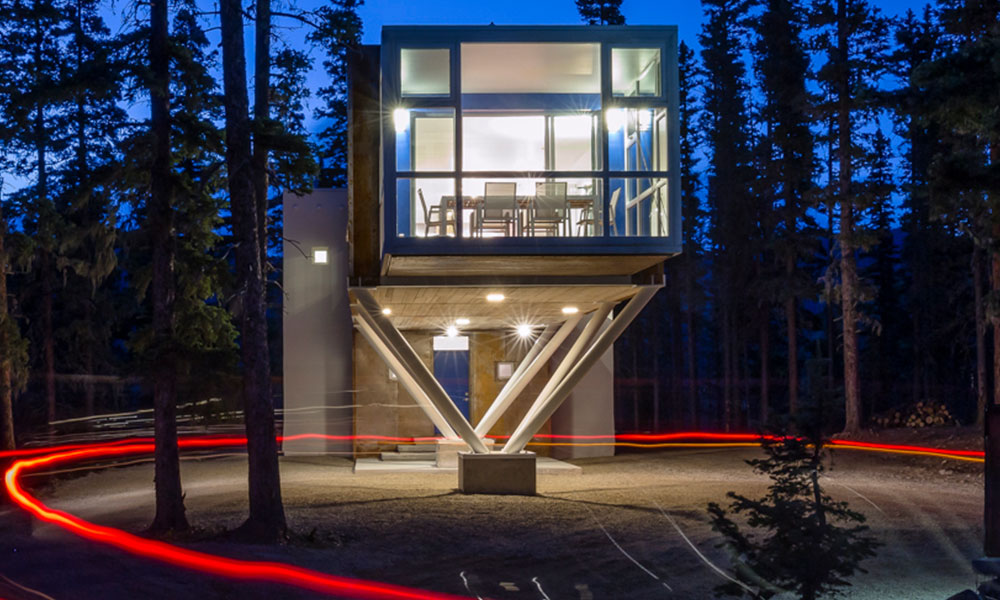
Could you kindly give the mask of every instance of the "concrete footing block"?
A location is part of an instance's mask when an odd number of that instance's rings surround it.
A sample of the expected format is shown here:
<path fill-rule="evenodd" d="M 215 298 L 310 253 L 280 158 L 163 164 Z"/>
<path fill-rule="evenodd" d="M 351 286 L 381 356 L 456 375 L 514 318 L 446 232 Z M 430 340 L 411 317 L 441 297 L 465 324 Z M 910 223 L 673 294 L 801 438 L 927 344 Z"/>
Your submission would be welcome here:
<path fill-rule="evenodd" d="M 480 454 L 461 452 L 458 456 L 459 489 L 462 493 L 473 494 L 536 495 L 536 455 L 532 452 L 523 452 L 519 454 L 507 454 L 500 452 L 492 452 L 488 454 Z"/>

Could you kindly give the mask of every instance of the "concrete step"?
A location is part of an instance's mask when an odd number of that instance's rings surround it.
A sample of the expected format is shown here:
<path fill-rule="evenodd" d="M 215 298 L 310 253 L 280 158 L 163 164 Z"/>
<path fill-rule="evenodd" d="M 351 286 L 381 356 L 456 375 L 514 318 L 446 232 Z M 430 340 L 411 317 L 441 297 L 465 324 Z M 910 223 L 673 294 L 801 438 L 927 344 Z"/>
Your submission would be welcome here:
<path fill-rule="evenodd" d="M 405 451 L 407 452 L 380 452 L 380 460 L 388 462 L 402 462 L 419 461 L 426 462 L 435 460 L 435 454 L 422 451 L 414 452 Z"/>
<path fill-rule="evenodd" d="M 437 444 L 433 442 L 417 442 L 419 443 L 403 444 L 399 444 L 397 447 L 397 451 L 404 452 L 414 452 L 435 453 L 437 449 Z"/>

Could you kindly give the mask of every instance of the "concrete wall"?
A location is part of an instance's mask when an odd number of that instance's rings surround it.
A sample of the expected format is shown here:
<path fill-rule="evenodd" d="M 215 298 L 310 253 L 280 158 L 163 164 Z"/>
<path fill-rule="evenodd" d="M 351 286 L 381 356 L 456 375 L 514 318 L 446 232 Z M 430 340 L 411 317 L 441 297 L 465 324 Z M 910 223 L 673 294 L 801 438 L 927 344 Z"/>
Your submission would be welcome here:
<path fill-rule="evenodd" d="M 612 346 L 583 378 L 560 408 L 554 413 L 550 421 L 553 434 L 570 435 L 591 435 L 614 436 L 614 362 Z M 561 446 L 553 448 L 552 456 L 556 458 L 578 458 L 608 456 L 614 456 L 614 446 Z M 570 343 L 566 343 L 552 358 L 553 365 L 559 363 Z M 577 335 L 584 328 L 584 322 L 577 327 Z M 603 327 L 606 328 L 610 322 L 610 317 Z"/>
<path fill-rule="evenodd" d="M 364 337 L 355 331 L 354 364 L 355 400 L 356 404 L 354 432 L 358 435 L 372 435 L 396 437 L 414 437 L 435 436 L 434 425 L 415 401 L 397 380 L 391 379 L 388 367 Z M 427 367 L 433 370 L 432 335 L 416 332 L 404 332 L 404 336 Z M 397 442 L 357 441 L 353 447 L 357 456 L 368 456 L 396 448 Z"/>
<path fill-rule="evenodd" d="M 352 433 L 352 326 L 348 296 L 347 194 L 344 189 L 320 189 L 305 197 L 284 194 L 283 286 L 285 293 L 283 324 L 284 436 L 306 433 L 348 435 Z M 339 451 L 350 451 L 350 443 L 307 440 L 283 443 L 285 454 Z M 313 264 L 312 249 L 325 246 L 328 250 L 328 264 Z"/>

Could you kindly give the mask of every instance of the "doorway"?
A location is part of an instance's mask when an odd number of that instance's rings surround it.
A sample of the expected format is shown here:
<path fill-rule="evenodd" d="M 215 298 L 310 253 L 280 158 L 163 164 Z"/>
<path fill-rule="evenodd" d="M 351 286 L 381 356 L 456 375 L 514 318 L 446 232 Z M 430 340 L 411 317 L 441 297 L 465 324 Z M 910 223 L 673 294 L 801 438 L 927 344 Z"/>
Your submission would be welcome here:
<path fill-rule="evenodd" d="M 469 338 L 465 336 L 436 336 L 433 341 L 433 371 L 436 379 L 467 420 L 470 420 L 469 379 Z"/>

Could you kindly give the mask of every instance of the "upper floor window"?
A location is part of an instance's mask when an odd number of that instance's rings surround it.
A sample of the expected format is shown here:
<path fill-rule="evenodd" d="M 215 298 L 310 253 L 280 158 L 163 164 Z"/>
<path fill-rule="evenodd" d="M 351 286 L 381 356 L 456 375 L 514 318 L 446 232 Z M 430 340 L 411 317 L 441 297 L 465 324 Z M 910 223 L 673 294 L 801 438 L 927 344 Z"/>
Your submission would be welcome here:
<path fill-rule="evenodd" d="M 405 97 L 424 96 L 446 96 L 450 94 L 450 50 L 446 48 L 403 48 L 400 53 L 400 63 L 401 95 Z"/>
<path fill-rule="evenodd" d="M 461 84 L 463 94 L 528 94 L 532 93 L 551 94 L 600 94 L 600 45 L 596 43 L 462 43 L 461 48 Z"/>
<path fill-rule="evenodd" d="M 659 48 L 612 48 L 611 55 L 612 94 L 616 96 L 659 96 L 661 92 L 661 60 Z"/>

